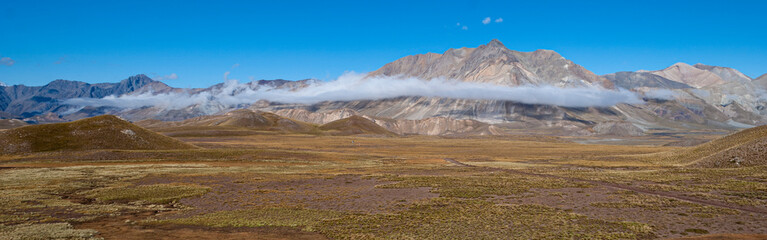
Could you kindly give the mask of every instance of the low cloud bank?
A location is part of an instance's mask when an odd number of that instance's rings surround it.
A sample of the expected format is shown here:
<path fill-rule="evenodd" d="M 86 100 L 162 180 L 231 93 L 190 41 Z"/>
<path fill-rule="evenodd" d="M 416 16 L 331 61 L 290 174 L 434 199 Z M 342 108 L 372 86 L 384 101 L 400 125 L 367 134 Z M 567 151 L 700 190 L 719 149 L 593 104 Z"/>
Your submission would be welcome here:
<path fill-rule="evenodd" d="M 146 93 L 138 95 L 110 96 L 101 99 L 83 98 L 65 100 L 66 104 L 84 106 L 107 106 L 125 108 L 137 108 L 151 106 L 157 106 L 172 109 L 179 109 L 194 105 L 219 104 L 228 107 L 254 103 L 259 100 L 284 103 L 312 104 L 325 101 L 339 101 L 372 100 L 408 96 L 438 97 L 483 100 L 502 100 L 533 104 L 557 105 L 567 107 L 607 107 L 622 103 L 638 104 L 642 102 L 636 94 L 627 90 L 610 90 L 598 88 L 562 88 L 551 86 L 522 86 L 512 87 L 438 79 L 428 81 L 412 78 L 378 77 L 365 78 L 366 74 L 348 73 L 335 80 L 327 82 L 319 82 L 297 90 L 263 87 L 257 87 L 253 84 L 241 83 L 235 80 L 229 80 L 220 88 L 197 93 L 172 93 L 158 94 Z"/>
<path fill-rule="evenodd" d="M 644 97 L 652 99 L 669 100 L 673 100 L 676 96 L 677 95 L 674 91 L 666 89 L 654 89 L 644 93 Z"/>

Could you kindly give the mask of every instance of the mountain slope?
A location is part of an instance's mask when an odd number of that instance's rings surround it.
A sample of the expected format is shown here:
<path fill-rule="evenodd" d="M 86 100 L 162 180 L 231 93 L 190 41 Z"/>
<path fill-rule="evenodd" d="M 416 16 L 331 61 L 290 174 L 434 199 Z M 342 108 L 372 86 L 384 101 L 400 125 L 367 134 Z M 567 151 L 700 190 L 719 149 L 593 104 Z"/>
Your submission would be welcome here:
<path fill-rule="evenodd" d="M 123 80 L 117 83 L 107 83 L 89 84 L 84 82 L 63 80 L 56 80 L 40 87 L 31 87 L 20 85 L 5 87 L 6 99 L 0 92 L 0 110 L 8 113 L 25 117 L 30 117 L 51 112 L 58 113 L 66 112 L 75 107 L 67 106 L 61 102 L 64 100 L 74 98 L 101 98 L 112 95 L 123 95 L 138 90 L 147 85 L 164 86 L 168 86 L 151 79 L 145 75 L 141 74 Z"/>
<path fill-rule="evenodd" d="M 764 74 L 759 77 L 753 80 L 753 84 L 759 87 L 764 90 L 767 90 L 767 74 Z"/>
<path fill-rule="evenodd" d="M 752 79 L 739 71 L 735 69 L 726 67 L 706 65 L 701 63 L 696 63 L 693 67 L 713 73 L 718 76 L 723 80 L 727 82 L 731 82 L 735 81 L 742 82 L 747 82 L 752 80 Z"/>
<path fill-rule="evenodd" d="M 618 87 L 626 89 L 633 89 L 643 87 L 670 89 L 678 89 L 693 88 L 686 84 L 668 79 L 648 72 L 618 72 L 612 74 L 602 75 L 606 78 L 614 83 Z"/>
<path fill-rule="evenodd" d="M 470 82 L 490 83 L 507 86 L 532 85 L 550 85 L 566 87 L 585 86 L 591 86 L 595 85 L 612 88 L 611 82 L 564 58 L 556 52 L 548 50 L 539 50 L 532 52 L 521 52 L 510 50 L 499 41 L 494 39 L 487 44 L 474 48 L 449 49 L 442 54 L 430 53 L 407 56 L 386 65 L 368 75 L 372 77 L 379 76 L 396 76 L 413 77 L 425 80 L 437 78 L 455 79 Z"/>
<path fill-rule="evenodd" d="M 429 53 L 403 57 L 370 73 L 359 81 L 368 81 L 372 78 L 388 81 L 384 76 L 417 78 L 424 81 L 440 78 L 505 86 L 551 85 L 562 88 L 592 87 L 613 89 L 624 88 L 633 92 L 620 92 L 624 97 L 636 93 L 638 98 L 630 104 L 618 104 L 607 107 L 583 107 L 579 108 L 488 99 L 482 100 L 411 95 L 378 99 L 339 101 L 330 100 L 311 104 L 279 103 L 260 99 L 271 95 L 258 90 L 281 89 L 280 94 L 286 94 L 324 83 L 313 80 L 290 81 L 282 80 L 261 80 L 241 84 L 231 81 L 206 88 L 183 89 L 173 88 L 140 75 L 123 81 L 119 84 L 89 84 L 67 81 L 55 81 L 43 87 L 15 86 L 0 88 L 0 107 L 8 111 L 0 113 L 0 117 L 42 122 L 80 119 L 95 115 L 114 114 L 133 121 L 152 119 L 187 122 L 140 122 L 159 128 L 213 128 L 247 129 L 252 132 L 269 131 L 308 133 L 322 132 L 315 126 L 354 116 L 362 116 L 397 134 L 499 134 L 513 130 L 556 135 L 604 135 L 635 136 L 650 130 L 699 129 L 729 130 L 767 124 L 767 90 L 760 86 L 767 84 L 767 76 L 754 80 L 734 69 L 700 64 L 691 65 L 680 63 L 658 71 L 623 72 L 598 76 L 553 51 L 543 50 L 524 52 L 509 50 L 498 39 L 475 48 L 450 49 L 441 54 Z M 111 98 L 103 101 L 92 100 L 107 94 L 120 95 L 133 100 L 122 105 Z M 62 104 L 62 98 L 83 98 L 66 103 L 98 103 L 83 107 Z M 283 119 L 263 113 L 235 112 L 242 108 L 273 113 L 289 118 Z M 524 92 L 520 95 L 534 99 L 539 97 L 535 91 Z"/>
<path fill-rule="evenodd" d="M 214 127 L 208 129 L 215 129 L 224 130 L 225 128 L 234 129 L 241 129 L 284 132 L 295 133 L 318 133 L 316 126 L 303 122 L 280 116 L 272 113 L 245 109 L 241 109 L 228 112 L 221 115 L 217 115 L 203 116 L 176 122 L 165 122 L 157 120 L 149 120 L 136 122 L 138 125 L 163 132 L 172 132 L 201 130 L 201 127 Z"/>
<path fill-rule="evenodd" d="M 651 73 L 670 80 L 688 85 L 696 88 L 700 88 L 708 86 L 724 84 L 726 81 L 719 76 L 709 71 L 697 68 L 685 63 L 677 63 L 665 69 L 651 72 Z"/>
<path fill-rule="evenodd" d="M 10 154 L 53 151 L 77 151 L 97 149 L 157 150 L 164 149 L 193 149 L 197 147 L 178 140 L 152 132 L 111 115 L 105 115 L 66 123 L 46 124 L 21 127 L 0 132 L 0 153 Z"/>
<path fill-rule="evenodd" d="M 353 116 L 346 118 L 337 120 L 323 125 L 318 128 L 332 135 L 355 135 L 359 134 L 374 135 L 395 136 L 396 134 L 384 128 L 372 121 L 368 119 L 361 116 Z"/>
<path fill-rule="evenodd" d="M 746 129 L 708 142 L 691 148 L 677 151 L 665 157 L 665 161 L 681 164 L 686 164 L 695 163 L 696 165 L 713 166 L 737 166 L 748 165 L 767 164 L 767 125 Z"/>
<path fill-rule="evenodd" d="M 17 119 L 0 119 L 0 129 L 9 129 L 24 126 L 29 125 L 25 122 Z"/>

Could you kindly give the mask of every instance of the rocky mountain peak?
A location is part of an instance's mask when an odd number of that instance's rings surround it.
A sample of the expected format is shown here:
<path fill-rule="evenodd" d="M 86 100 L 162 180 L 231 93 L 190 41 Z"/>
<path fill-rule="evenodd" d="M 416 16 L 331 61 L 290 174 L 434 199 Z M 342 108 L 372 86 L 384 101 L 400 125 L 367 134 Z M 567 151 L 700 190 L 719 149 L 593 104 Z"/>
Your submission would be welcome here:
<path fill-rule="evenodd" d="M 706 65 L 701 63 L 697 63 L 693 67 L 710 72 L 717 75 L 727 82 L 739 81 L 740 82 L 748 82 L 752 80 L 752 79 L 739 71 L 735 69 L 727 67 L 716 66 Z"/>
<path fill-rule="evenodd" d="M 761 76 L 754 79 L 755 80 L 767 80 L 767 73 L 762 75 Z"/>
<path fill-rule="evenodd" d="M 521 52 L 508 49 L 498 39 L 494 39 L 488 43 L 474 48 L 467 48 L 449 49 L 443 54 L 422 54 L 407 56 L 385 65 L 377 71 L 371 72 L 368 76 L 401 76 L 414 77 L 426 80 L 437 78 L 453 79 L 470 82 L 488 83 L 507 86 L 532 85 L 551 85 L 567 87 L 598 85 L 612 89 L 612 84 L 605 79 L 564 58 L 556 52 L 549 50 L 540 50 L 533 52 Z"/>
<path fill-rule="evenodd" d="M 767 74 L 764 74 L 759 77 L 752 80 L 754 81 L 752 81 L 754 85 L 761 87 L 764 89 L 767 89 Z"/>
<path fill-rule="evenodd" d="M 697 68 L 686 63 L 680 62 L 661 70 L 650 72 L 652 73 L 670 80 L 686 84 L 693 87 L 699 88 L 727 83 L 722 78 L 713 72 Z"/>
<path fill-rule="evenodd" d="M 137 74 L 137 75 L 129 77 L 126 79 L 121 81 L 121 84 L 125 84 L 140 85 L 142 86 L 155 81 L 149 77 L 144 74 Z"/>
<path fill-rule="evenodd" d="M 149 77 L 143 74 L 137 74 L 139 75 L 132 76 L 119 82 L 114 88 L 116 94 L 120 95 L 126 93 L 135 91 L 147 85 L 157 82 L 153 80 Z"/>
<path fill-rule="evenodd" d="M 503 49 L 507 49 L 504 44 L 499 41 L 498 39 L 493 39 L 488 43 L 484 45 L 483 46 L 487 48 Z"/>
<path fill-rule="evenodd" d="M 678 62 L 672 65 L 665 69 L 668 69 L 675 68 L 679 69 L 683 69 L 685 70 L 694 68 L 694 67 L 686 63 L 682 62 Z"/>

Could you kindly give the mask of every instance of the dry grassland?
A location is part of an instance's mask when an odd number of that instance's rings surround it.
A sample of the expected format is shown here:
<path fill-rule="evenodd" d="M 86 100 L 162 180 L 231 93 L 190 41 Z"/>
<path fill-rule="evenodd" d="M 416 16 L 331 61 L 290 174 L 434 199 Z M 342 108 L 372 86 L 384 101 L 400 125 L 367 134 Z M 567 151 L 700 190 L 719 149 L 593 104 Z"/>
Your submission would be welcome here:
<path fill-rule="evenodd" d="M 139 239 L 151 236 L 195 236 L 202 239 L 215 239 L 220 237 L 275 239 L 293 238 L 380 239 L 646 239 L 723 234 L 734 237 L 767 233 L 767 168 L 760 166 L 733 168 L 705 168 L 680 165 L 679 160 L 667 161 L 656 157 L 690 149 L 679 147 L 603 145 L 577 144 L 554 138 L 472 138 L 332 136 L 256 134 L 246 136 L 180 137 L 183 141 L 203 148 L 186 150 L 99 150 L 68 152 L 51 152 L 0 156 L 0 239 L 52 238 L 67 239 L 115 238 Z M 446 161 L 445 157 L 474 167 L 459 166 Z"/>

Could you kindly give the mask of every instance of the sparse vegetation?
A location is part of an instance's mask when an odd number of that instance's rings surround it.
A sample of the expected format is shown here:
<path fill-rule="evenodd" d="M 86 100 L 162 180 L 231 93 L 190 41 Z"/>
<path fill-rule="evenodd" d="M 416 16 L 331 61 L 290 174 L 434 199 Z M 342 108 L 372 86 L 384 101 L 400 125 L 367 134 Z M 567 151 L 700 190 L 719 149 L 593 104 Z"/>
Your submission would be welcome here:
<path fill-rule="evenodd" d="M 57 151 L 78 151 L 96 149 L 123 149 L 146 150 L 171 149 L 193 149 L 197 147 L 172 138 L 144 129 L 112 115 L 105 115 L 66 123 L 47 124 L 27 126 L 0 132 L 0 154 L 12 154 Z"/>
<path fill-rule="evenodd" d="M 93 240 L 102 239 L 95 236 L 97 232 L 93 230 L 74 229 L 71 224 L 63 223 L 50 223 L 46 224 L 24 224 L 12 226 L 4 226 L 0 225 L 0 239 L 17 240 L 37 240 L 60 239 L 72 239 Z"/>
<path fill-rule="evenodd" d="M 500 205 L 481 200 L 461 200 L 446 198 L 441 198 L 415 205 L 406 211 L 399 214 L 389 215 L 352 215 L 325 222 L 318 230 L 333 238 L 346 239 L 507 239 L 637 239 L 653 237 L 652 229 L 649 225 L 627 222 L 610 222 L 593 219 L 576 214 L 563 212 L 552 208 L 536 205 Z"/>
<path fill-rule="evenodd" d="M 237 227 L 306 233 L 341 239 L 443 239 L 448 238 L 499 239 L 562 239 L 635 239 L 676 237 L 726 231 L 763 232 L 764 215 L 725 207 L 738 206 L 766 211 L 767 171 L 764 166 L 729 168 L 668 167 L 673 164 L 651 162 L 647 157 L 678 148 L 643 146 L 603 146 L 531 139 L 485 138 L 397 137 L 290 135 L 261 133 L 241 136 L 192 136 L 179 139 L 204 148 L 179 150 L 159 150 L 111 149 L 43 152 L 0 156 L 0 186 L 0 223 L 3 236 L 25 236 L 23 232 L 48 231 L 55 236 L 94 237 L 99 225 L 82 225 L 123 216 L 131 221 L 124 223 L 128 230 L 137 224 L 150 229 L 179 225 L 218 229 Z M 723 203 L 724 207 L 651 194 L 656 191 Z M 605 187 L 599 183 L 617 184 L 643 190 L 639 192 Z M 448 158 L 479 167 L 460 167 L 443 159 Z M 157 211 L 163 214 L 128 217 L 138 213 Z"/>
<path fill-rule="evenodd" d="M 435 192 L 444 197 L 474 198 L 492 196 L 505 196 L 524 193 L 533 188 L 542 189 L 574 187 L 581 188 L 589 186 L 581 183 L 572 183 L 557 179 L 544 179 L 536 177 L 512 175 L 510 174 L 494 174 L 486 175 L 482 175 L 456 176 L 412 176 L 390 177 L 383 179 L 391 181 L 397 181 L 397 183 L 379 186 L 383 188 L 402 188 L 429 187 Z"/>
<path fill-rule="evenodd" d="M 253 209 L 229 211 L 224 211 L 187 218 L 165 220 L 151 221 L 147 223 L 154 224 L 173 223 L 177 224 L 200 225 L 216 227 L 253 227 L 274 226 L 297 227 L 307 231 L 313 231 L 321 222 L 341 217 L 343 213 L 333 211 L 296 208 L 257 208 Z"/>
<path fill-rule="evenodd" d="M 184 198 L 202 195 L 209 191 L 210 188 L 198 186 L 188 185 L 155 184 L 154 185 L 102 188 L 93 190 L 84 194 L 84 196 L 104 202 L 138 202 L 143 203 L 166 204 Z"/>

